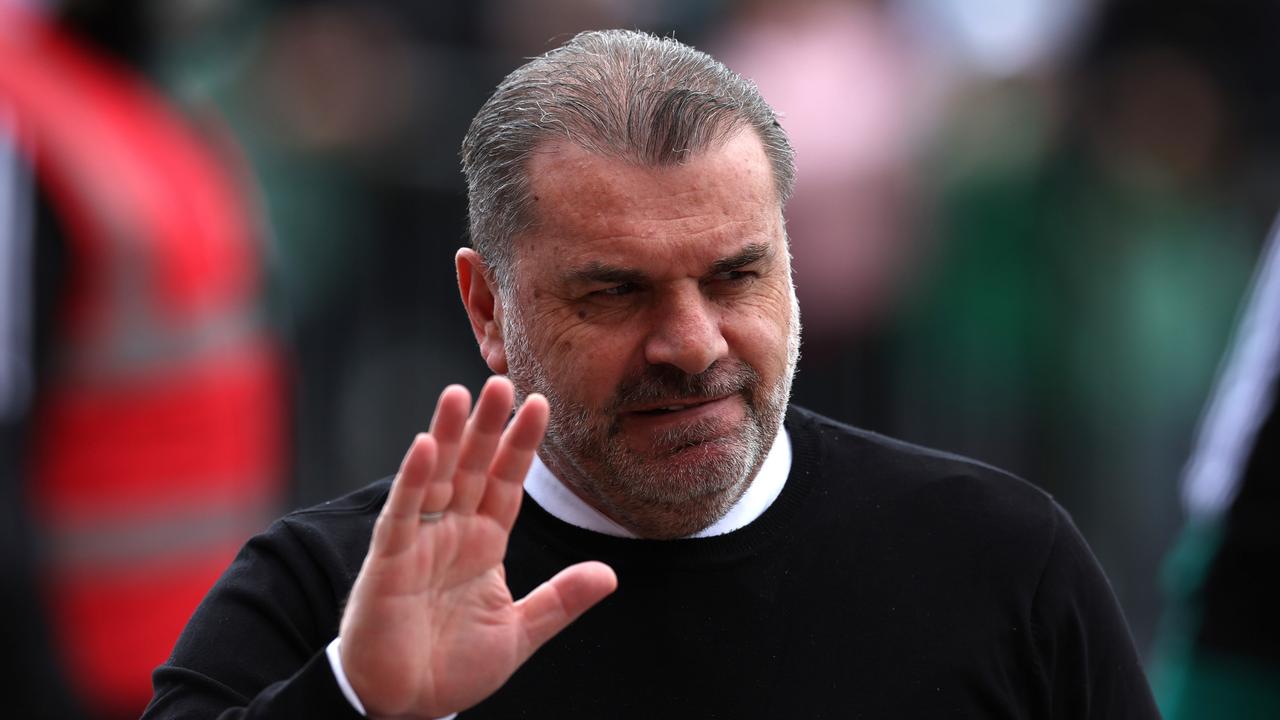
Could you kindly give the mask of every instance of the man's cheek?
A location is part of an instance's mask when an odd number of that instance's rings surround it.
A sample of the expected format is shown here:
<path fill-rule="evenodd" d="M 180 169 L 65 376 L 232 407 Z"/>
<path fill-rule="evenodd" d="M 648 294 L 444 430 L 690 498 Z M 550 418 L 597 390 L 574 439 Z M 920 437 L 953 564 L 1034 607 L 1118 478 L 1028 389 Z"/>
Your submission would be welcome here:
<path fill-rule="evenodd" d="M 566 338 L 560 340 L 542 355 L 546 378 L 554 387 L 561 397 L 585 409 L 597 409 L 603 406 L 607 398 L 611 397 L 617 387 L 617 378 L 613 371 L 613 363 L 608 353 L 599 343 L 581 339 Z"/>
<path fill-rule="evenodd" d="M 786 325 L 778 322 L 772 315 L 757 315 L 745 318 L 741 321 L 725 328 L 724 334 L 734 352 L 761 373 L 776 366 L 780 367 L 785 362 L 788 334 Z"/>

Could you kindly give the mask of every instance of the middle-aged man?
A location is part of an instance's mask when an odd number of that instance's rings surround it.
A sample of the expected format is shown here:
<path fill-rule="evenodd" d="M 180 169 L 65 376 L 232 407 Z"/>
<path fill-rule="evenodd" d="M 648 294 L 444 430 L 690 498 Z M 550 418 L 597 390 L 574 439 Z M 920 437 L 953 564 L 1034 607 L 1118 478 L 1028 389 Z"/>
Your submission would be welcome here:
<path fill-rule="evenodd" d="M 282 519 L 248 545 L 195 614 L 169 662 L 157 670 L 149 717 L 371 717 L 712 718 L 1157 717 L 1122 615 L 1093 557 L 1061 508 L 1036 488 L 988 466 L 885 439 L 787 405 L 800 334 L 782 211 L 793 181 L 793 155 L 773 113 L 751 85 L 708 56 L 671 40 L 617 31 L 584 34 L 510 74 L 476 116 L 463 146 L 473 246 L 456 254 L 460 292 L 484 360 L 495 373 L 472 409 L 464 388 L 445 389 L 428 432 L 415 439 L 396 478 Z M 517 394 L 524 402 L 507 424 Z"/>

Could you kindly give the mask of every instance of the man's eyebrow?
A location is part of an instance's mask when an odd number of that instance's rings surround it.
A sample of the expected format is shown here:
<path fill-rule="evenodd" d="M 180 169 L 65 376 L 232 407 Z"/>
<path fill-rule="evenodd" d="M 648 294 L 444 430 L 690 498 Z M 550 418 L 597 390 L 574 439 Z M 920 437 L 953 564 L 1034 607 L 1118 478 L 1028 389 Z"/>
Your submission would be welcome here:
<path fill-rule="evenodd" d="M 642 283 L 649 277 L 637 269 L 607 264 L 597 261 L 592 261 L 580 267 L 570 269 L 563 273 L 562 280 L 568 284 L 591 284 L 596 283 L 609 284 Z M 774 248 L 769 243 L 754 242 L 745 246 L 738 252 L 731 256 L 713 261 L 710 270 L 710 274 L 720 273 L 735 270 L 772 256 Z"/>
<path fill-rule="evenodd" d="M 754 242 L 745 246 L 735 255 L 715 261 L 711 267 L 711 274 L 721 273 L 735 270 L 769 257 L 773 254 L 773 246 L 767 243 Z"/>
<path fill-rule="evenodd" d="M 564 273 L 563 280 L 568 283 L 575 284 L 584 284 L 599 283 L 618 284 L 642 282 L 646 277 L 643 273 L 634 269 L 605 264 L 597 261 L 593 261 L 581 267 L 572 269 Z"/>

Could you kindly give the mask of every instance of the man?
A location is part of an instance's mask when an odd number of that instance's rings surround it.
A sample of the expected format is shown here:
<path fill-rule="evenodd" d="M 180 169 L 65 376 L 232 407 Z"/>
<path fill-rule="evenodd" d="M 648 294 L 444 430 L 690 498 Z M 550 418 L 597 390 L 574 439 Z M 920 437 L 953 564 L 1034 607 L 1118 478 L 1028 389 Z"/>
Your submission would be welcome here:
<path fill-rule="evenodd" d="M 150 717 L 355 717 L 542 717 L 1155 717 L 1152 700 L 1123 620 L 1097 565 L 1065 515 L 1045 494 L 995 469 L 865 433 L 786 405 L 798 351 L 799 327 L 782 216 L 793 175 L 792 154 L 772 112 L 750 84 L 689 47 L 637 33 L 588 33 L 513 72 L 480 111 L 464 143 L 473 246 L 456 254 L 460 291 L 483 357 L 494 373 L 470 414 L 467 391 L 453 386 L 442 394 L 428 433 L 416 437 L 397 476 L 334 502 L 290 515 L 250 543 L 195 615 L 169 663 L 157 670 Z M 524 401 L 503 432 L 516 395 Z"/>

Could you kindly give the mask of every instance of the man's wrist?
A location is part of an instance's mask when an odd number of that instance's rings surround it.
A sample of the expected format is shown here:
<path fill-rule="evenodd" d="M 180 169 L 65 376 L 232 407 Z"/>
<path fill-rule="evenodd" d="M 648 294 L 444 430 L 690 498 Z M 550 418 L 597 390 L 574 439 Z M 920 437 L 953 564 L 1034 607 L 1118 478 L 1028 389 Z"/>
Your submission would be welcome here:
<path fill-rule="evenodd" d="M 340 637 L 336 637 L 326 648 L 326 654 L 336 681 L 345 697 L 353 708 L 363 716 L 368 717 L 368 714 L 346 675 L 341 662 L 341 652 Z M 438 720 L 453 720 L 457 717 L 456 713 Z"/>
<path fill-rule="evenodd" d="M 340 637 L 336 637 L 326 648 L 326 654 L 336 680 L 344 696 L 355 710 L 367 718 L 367 713 L 362 703 L 350 683 L 342 666 L 340 650 Z"/>

